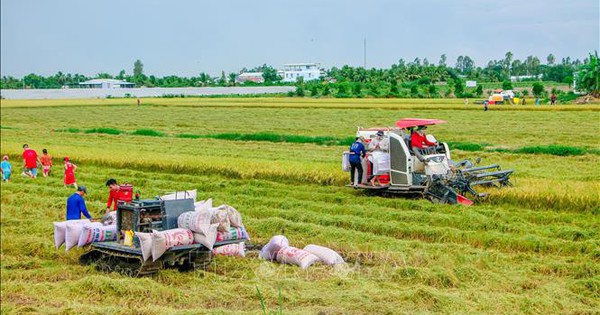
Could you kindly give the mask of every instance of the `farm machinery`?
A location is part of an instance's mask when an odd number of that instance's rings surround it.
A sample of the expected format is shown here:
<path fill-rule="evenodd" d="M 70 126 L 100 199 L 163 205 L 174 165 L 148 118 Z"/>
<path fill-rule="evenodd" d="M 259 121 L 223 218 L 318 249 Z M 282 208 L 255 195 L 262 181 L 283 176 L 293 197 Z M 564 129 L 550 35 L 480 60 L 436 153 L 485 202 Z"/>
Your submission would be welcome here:
<path fill-rule="evenodd" d="M 177 268 L 181 271 L 185 271 L 197 269 L 207 269 L 212 260 L 212 251 L 200 244 L 184 245 L 169 248 L 156 262 L 151 259 L 144 261 L 138 238 L 133 238 L 132 246 L 123 244 L 126 231 L 141 232 L 149 232 L 178 228 L 178 218 L 182 213 L 194 210 L 194 199 L 188 199 L 162 200 L 151 199 L 143 200 L 134 200 L 128 203 L 122 201 L 118 204 L 116 221 L 117 229 L 117 240 L 113 241 L 92 243 L 89 250 L 80 256 L 80 263 L 86 265 L 95 264 L 98 269 L 107 272 L 114 271 L 128 276 L 135 277 L 153 274 L 163 268 L 172 267 Z M 216 242 L 214 247 L 245 241 L 239 239 L 230 241 Z"/>
<path fill-rule="evenodd" d="M 473 203 L 472 199 L 483 198 L 486 194 L 476 192 L 474 186 L 492 186 L 499 187 L 510 186 L 510 176 L 514 170 L 502 170 L 498 164 L 479 166 L 480 158 L 474 163 L 468 160 L 458 162 L 452 161 L 449 147 L 447 143 L 439 143 L 435 146 L 421 150 L 422 160 L 417 157 L 410 147 L 410 133 L 414 128 L 445 123 L 443 120 L 406 118 L 396 122 L 395 127 L 387 128 L 359 128 L 356 136 L 364 139 L 365 145 L 373 139 L 378 131 L 384 131 L 384 137 L 389 138 L 389 164 L 383 169 L 387 168 L 387 172 L 380 176 L 381 186 L 376 186 L 364 184 L 373 175 L 373 165 L 368 156 L 361 161 L 364 171 L 363 178 L 354 181 L 356 185 L 348 186 L 378 194 L 411 195 L 419 195 L 428 199 L 435 203 L 462 204 L 469 205 Z M 348 165 L 347 160 L 349 152 L 344 152 L 344 165 Z M 431 142 L 436 142 L 432 135 L 426 135 Z"/>

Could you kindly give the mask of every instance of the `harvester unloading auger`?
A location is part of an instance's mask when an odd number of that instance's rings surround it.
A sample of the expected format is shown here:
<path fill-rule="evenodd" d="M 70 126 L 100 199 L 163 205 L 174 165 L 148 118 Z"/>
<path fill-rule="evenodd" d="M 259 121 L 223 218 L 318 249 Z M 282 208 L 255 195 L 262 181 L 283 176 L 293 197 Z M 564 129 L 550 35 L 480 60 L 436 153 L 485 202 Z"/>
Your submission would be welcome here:
<path fill-rule="evenodd" d="M 384 130 L 384 136 L 389 138 L 389 158 L 385 154 L 376 159 L 372 156 L 362 161 L 362 166 L 365 171 L 362 179 L 355 180 L 354 188 L 367 190 L 375 193 L 388 194 L 421 195 L 435 203 L 459 203 L 469 205 L 473 203 L 472 199 L 477 199 L 487 195 L 476 192 L 474 186 L 494 186 L 499 187 L 510 186 L 510 176 L 514 170 L 502 170 L 499 165 L 477 166 L 479 159 L 474 163 L 468 160 L 457 162 L 452 161 L 449 148 L 447 143 L 440 143 L 436 146 L 428 148 L 422 151 L 422 158 L 426 163 L 418 159 L 410 148 L 410 130 L 417 127 L 445 123 L 443 120 L 406 118 L 396 122 L 393 128 L 358 128 L 357 137 L 362 137 L 368 142 L 375 138 L 377 131 Z M 367 185 L 367 179 L 374 173 L 381 174 L 380 180 L 384 185 L 378 186 Z M 343 167 L 345 171 L 349 171 L 348 152 L 345 152 Z"/>

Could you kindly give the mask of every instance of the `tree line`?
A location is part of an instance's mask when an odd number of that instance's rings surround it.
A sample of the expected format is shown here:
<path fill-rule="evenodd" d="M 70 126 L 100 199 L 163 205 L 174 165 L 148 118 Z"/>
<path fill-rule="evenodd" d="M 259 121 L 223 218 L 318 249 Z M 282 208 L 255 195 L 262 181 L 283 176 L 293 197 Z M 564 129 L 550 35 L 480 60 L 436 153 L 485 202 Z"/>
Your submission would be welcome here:
<path fill-rule="evenodd" d="M 511 76 L 520 76 L 522 81 L 552 81 L 571 85 L 576 72 L 597 60 L 597 53 L 591 54 L 582 61 L 578 59 L 572 60 L 569 56 L 558 62 L 552 53 L 546 57 L 544 64 L 537 56 L 527 56 L 524 60 L 515 59 L 513 53 L 509 51 L 501 60 L 491 60 L 483 67 L 476 66 L 474 60 L 468 56 L 459 56 L 453 65 L 449 65 L 446 54 L 441 55 L 438 63 L 432 63 L 426 58 L 417 58 L 409 62 L 402 59 L 388 68 L 372 68 L 354 67 L 346 65 L 340 68 L 334 67 L 325 71 L 325 75 L 318 80 L 305 83 L 301 81 L 295 83 L 301 88 L 295 94 L 331 95 L 339 97 L 352 96 L 359 97 L 369 95 L 375 97 L 389 96 L 394 97 L 426 97 L 449 96 L 465 97 L 481 95 L 484 91 L 480 85 L 473 89 L 466 89 L 464 83 L 467 79 L 479 82 L 503 82 L 503 87 L 511 87 Z M 161 77 L 144 74 L 142 61 L 136 59 L 131 76 L 123 69 L 116 75 L 100 73 L 93 77 L 83 75 L 58 72 L 54 75 L 46 77 L 32 73 L 20 78 L 9 76 L 2 76 L 0 83 L 0 88 L 5 89 L 78 87 L 79 83 L 94 78 L 118 79 L 134 83 L 139 87 L 190 87 L 213 86 L 230 86 L 241 85 L 237 81 L 238 74 L 244 72 L 262 72 L 265 83 L 259 84 L 250 81 L 242 84 L 247 85 L 282 85 L 281 78 L 274 67 L 265 64 L 251 68 L 244 68 L 236 73 L 226 73 L 222 71 L 221 76 L 213 77 L 203 72 L 197 76 L 187 77 L 173 75 Z M 594 81 L 593 74 L 591 78 L 581 82 Z M 592 74 L 598 70 L 592 69 Z"/>

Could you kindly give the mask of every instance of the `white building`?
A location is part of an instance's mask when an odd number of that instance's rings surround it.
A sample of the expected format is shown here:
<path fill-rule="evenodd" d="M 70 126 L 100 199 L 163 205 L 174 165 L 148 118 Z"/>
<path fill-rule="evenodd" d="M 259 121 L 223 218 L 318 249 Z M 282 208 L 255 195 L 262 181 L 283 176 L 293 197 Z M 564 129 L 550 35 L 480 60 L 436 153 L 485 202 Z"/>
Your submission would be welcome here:
<path fill-rule="evenodd" d="M 519 82 L 525 80 L 536 79 L 540 79 L 541 77 L 541 75 L 522 75 L 518 76 L 510 76 L 510 81 L 513 82 Z"/>
<path fill-rule="evenodd" d="M 251 82 L 258 83 L 262 83 L 264 82 L 263 73 L 261 72 L 244 72 L 239 75 L 235 80 L 239 83 L 244 83 L 249 81 Z"/>
<path fill-rule="evenodd" d="M 84 82 L 80 82 L 79 85 L 80 88 L 98 88 L 102 89 L 123 88 L 134 88 L 136 83 L 132 83 L 120 80 L 112 79 L 93 79 Z"/>
<path fill-rule="evenodd" d="M 279 75 L 283 78 L 282 82 L 296 82 L 298 77 L 302 77 L 304 81 L 317 80 L 321 75 L 321 71 L 319 68 L 319 64 L 315 63 L 298 63 L 294 64 L 284 64 L 284 69 L 281 71 L 279 71 Z"/>

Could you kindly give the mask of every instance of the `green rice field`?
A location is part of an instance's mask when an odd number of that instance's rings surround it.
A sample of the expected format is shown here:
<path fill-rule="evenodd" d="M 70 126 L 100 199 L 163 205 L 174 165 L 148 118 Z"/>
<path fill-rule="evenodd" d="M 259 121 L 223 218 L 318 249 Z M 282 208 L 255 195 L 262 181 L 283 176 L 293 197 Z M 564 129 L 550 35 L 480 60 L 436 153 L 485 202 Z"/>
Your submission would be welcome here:
<path fill-rule="evenodd" d="M 598 314 L 600 304 L 600 104 L 548 106 L 493 105 L 486 113 L 477 105 L 464 105 L 462 100 L 359 99 L 215 98 L 156 99 L 144 99 L 140 108 L 134 99 L 1 101 L 1 155 L 9 155 L 14 171 L 12 181 L 1 185 L 1 313 L 10 314 L 262 314 L 260 290 L 268 313 L 292 314 Z M 176 190 L 197 189 L 200 199 L 213 198 L 216 205 L 226 203 L 239 210 L 254 244 L 266 244 L 273 235 L 285 234 L 294 247 L 319 244 L 337 250 L 348 262 L 345 266 L 330 267 L 317 264 L 304 271 L 295 266 L 264 262 L 251 250 L 245 258 L 215 257 L 208 271 L 180 272 L 171 268 L 151 277 L 130 278 L 114 273 L 107 274 L 77 262 L 84 249 L 54 250 L 52 222 L 64 220 L 66 199 L 74 190 L 62 186 L 61 158 L 66 155 L 77 165 L 77 182 L 87 186 L 87 205 L 94 217 L 103 215 L 108 191 L 104 184 L 109 177 L 132 183 L 145 199 Z M 341 171 L 341 156 L 358 127 L 391 126 L 396 120 L 407 117 L 444 119 L 448 122 L 428 129 L 438 140 L 450 143 L 454 160 L 482 158 L 484 164 L 498 163 L 505 169 L 514 169 L 513 187 L 489 191 L 491 196 L 471 207 L 433 204 L 426 200 L 376 197 L 344 187 L 350 176 Z M 52 176 L 33 180 L 20 176 L 22 144 L 27 143 L 39 153 L 45 147 L 55 159 Z"/>

